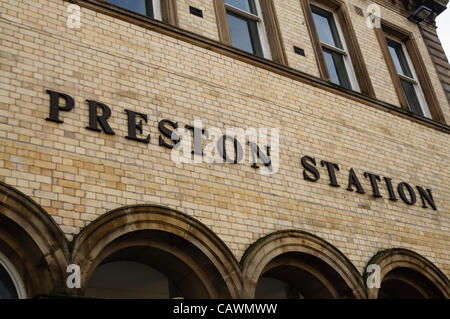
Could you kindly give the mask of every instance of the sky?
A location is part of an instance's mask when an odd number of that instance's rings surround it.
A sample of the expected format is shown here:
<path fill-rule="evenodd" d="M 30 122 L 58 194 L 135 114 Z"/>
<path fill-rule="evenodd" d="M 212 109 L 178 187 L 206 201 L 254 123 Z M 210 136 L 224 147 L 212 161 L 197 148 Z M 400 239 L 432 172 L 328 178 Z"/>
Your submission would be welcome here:
<path fill-rule="evenodd" d="M 450 4 L 448 8 L 449 9 L 447 9 L 437 17 L 437 29 L 438 35 L 446 53 L 446 54 L 449 60 L 450 58 Z"/>

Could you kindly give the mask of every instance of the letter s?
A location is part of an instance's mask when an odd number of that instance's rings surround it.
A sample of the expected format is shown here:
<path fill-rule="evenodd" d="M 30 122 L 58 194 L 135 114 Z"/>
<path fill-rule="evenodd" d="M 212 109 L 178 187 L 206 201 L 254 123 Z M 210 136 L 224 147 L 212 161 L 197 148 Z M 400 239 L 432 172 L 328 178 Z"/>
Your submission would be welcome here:
<path fill-rule="evenodd" d="M 320 178 L 320 174 L 316 167 L 316 163 L 315 159 L 309 156 L 303 156 L 301 160 L 302 166 L 304 167 L 303 176 L 305 180 L 315 182 L 319 180 Z M 309 176 L 306 172 L 307 171 L 308 171 L 314 175 L 314 177 Z M 308 162 L 308 161 L 315 165 L 314 166 L 309 163 Z"/>
<path fill-rule="evenodd" d="M 159 122 L 158 127 L 158 128 L 162 135 L 163 135 L 168 138 L 170 138 L 173 144 L 170 144 L 165 141 L 164 140 L 162 136 L 159 136 L 159 145 L 165 147 L 169 149 L 173 149 L 174 147 L 180 140 L 179 136 L 172 130 L 166 127 L 166 124 L 171 126 L 175 129 L 179 128 L 178 127 L 178 124 L 166 119 L 164 119 Z"/>

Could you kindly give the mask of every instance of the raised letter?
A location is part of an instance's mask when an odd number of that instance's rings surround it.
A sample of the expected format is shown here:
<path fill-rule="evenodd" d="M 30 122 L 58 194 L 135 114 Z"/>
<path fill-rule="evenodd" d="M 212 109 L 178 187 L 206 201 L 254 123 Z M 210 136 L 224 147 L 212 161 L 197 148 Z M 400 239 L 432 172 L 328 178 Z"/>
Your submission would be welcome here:
<path fill-rule="evenodd" d="M 428 202 L 433 209 L 433 210 L 437 210 L 432 194 L 431 189 L 427 189 L 426 191 L 420 186 L 416 186 L 416 187 L 418 190 L 423 204 L 422 208 L 427 208 L 427 206 L 425 202 L 425 200 Z"/>
<path fill-rule="evenodd" d="M 373 192 L 373 196 L 379 198 L 383 196 L 380 194 L 378 186 L 377 181 L 380 182 L 381 180 L 380 176 L 371 173 L 365 172 L 364 174 L 365 178 L 369 178 L 372 188 Z"/>
<path fill-rule="evenodd" d="M 336 176 L 335 173 L 335 168 L 338 172 L 339 171 L 339 167 L 338 164 L 333 163 L 322 160 L 321 162 L 321 166 L 323 167 L 326 166 L 327 168 L 330 180 L 330 185 L 334 187 L 340 187 L 340 186 L 337 182 Z"/>
<path fill-rule="evenodd" d="M 252 158 L 252 163 L 251 167 L 254 168 L 259 168 L 256 157 L 260 159 L 261 159 L 265 166 L 271 168 L 270 150 L 270 146 L 266 146 L 266 154 L 263 153 L 263 152 L 257 144 L 253 142 L 249 141 L 248 143 L 250 147 Z"/>
<path fill-rule="evenodd" d="M 416 196 L 414 191 L 412 187 L 408 184 L 404 182 L 400 182 L 402 183 L 399 183 L 397 188 L 398 190 L 398 192 L 401 198 L 406 204 L 410 205 L 414 205 L 416 202 Z M 404 191 L 405 186 L 408 191 L 411 199 L 411 200 L 408 199 Z"/>
<path fill-rule="evenodd" d="M 192 152 L 192 154 L 201 155 L 203 155 L 202 136 L 204 134 L 208 137 L 206 130 L 200 127 L 200 128 L 188 125 L 185 125 L 185 128 L 193 132 L 194 142 L 194 149 Z"/>
<path fill-rule="evenodd" d="M 50 94 L 50 113 L 48 118 L 45 119 L 48 121 L 52 121 L 58 123 L 63 123 L 63 121 L 59 119 L 59 111 L 69 111 L 73 109 L 74 107 L 74 102 L 73 98 L 66 94 L 61 93 L 49 90 L 46 90 L 47 93 Z M 65 101 L 66 106 L 62 107 L 59 104 L 60 97 L 62 97 Z"/>
<path fill-rule="evenodd" d="M 389 200 L 394 201 L 398 201 L 398 200 L 395 194 L 392 184 L 392 179 L 387 177 L 384 177 L 384 179 L 386 183 L 389 194 Z"/>
<path fill-rule="evenodd" d="M 107 120 L 111 115 L 111 109 L 107 105 L 91 100 L 86 100 L 89 104 L 89 126 L 86 127 L 87 129 L 99 132 L 101 132 L 97 125 L 99 122 L 101 126 L 106 134 L 114 135 L 114 132 L 108 124 Z M 98 107 L 102 107 L 102 116 L 98 116 Z"/>
<path fill-rule="evenodd" d="M 349 191 L 353 191 L 352 185 L 355 185 L 357 188 L 356 192 L 361 194 L 365 194 L 365 192 L 356 174 L 353 169 L 352 167 L 349 172 L 349 182 L 347 190 Z"/>
<path fill-rule="evenodd" d="M 139 138 L 137 136 L 137 131 L 141 134 L 143 133 L 142 122 L 142 120 L 139 120 L 139 123 L 136 123 L 136 116 L 137 116 L 141 117 L 147 124 L 147 115 L 143 114 L 129 110 L 124 110 L 127 114 L 128 118 L 128 136 L 125 137 L 128 139 L 133 140 L 144 143 L 148 144 L 150 140 L 150 135 L 148 135 L 145 139 Z"/>
<path fill-rule="evenodd" d="M 243 152 L 242 147 L 236 138 L 227 135 L 223 135 L 219 140 L 217 144 L 219 152 L 225 161 L 229 163 L 234 163 L 234 164 L 238 163 L 242 160 L 243 156 Z M 232 141 L 234 145 L 235 157 L 234 159 L 229 158 L 226 151 L 226 141 L 227 139 Z"/>
<path fill-rule="evenodd" d="M 315 158 L 309 156 L 305 156 L 301 158 L 301 163 L 304 168 L 303 175 L 304 179 L 308 181 L 317 182 L 320 178 L 320 174 L 316 167 L 316 162 Z M 314 175 L 314 177 L 309 176 L 306 172 L 307 171 L 308 171 Z M 314 166 L 308 163 L 308 161 L 315 165 Z"/>
<path fill-rule="evenodd" d="M 178 124 L 166 119 L 164 119 L 159 122 L 158 127 L 158 128 L 162 135 L 163 135 L 168 138 L 170 138 L 174 145 L 169 144 L 165 142 L 161 135 L 160 137 L 159 135 L 159 146 L 162 146 L 171 149 L 180 141 L 180 139 L 175 133 L 174 137 L 173 135 L 173 131 L 172 131 L 165 126 L 166 123 L 176 129 L 178 128 Z"/>

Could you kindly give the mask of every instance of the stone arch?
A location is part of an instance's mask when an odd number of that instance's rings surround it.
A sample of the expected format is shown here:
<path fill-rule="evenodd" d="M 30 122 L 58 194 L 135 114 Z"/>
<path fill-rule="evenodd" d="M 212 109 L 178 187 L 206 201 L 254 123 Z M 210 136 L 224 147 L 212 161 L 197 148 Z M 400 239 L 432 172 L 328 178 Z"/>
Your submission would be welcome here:
<path fill-rule="evenodd" d="M 94 270 L 103 263 L 109 260 L 122 260 L 132 255 L 130 250 L 140 250 L 139 256 L 149 255 L 149 257 L 139 257 L 141 263 L 153 262 L 151 266 L 171 277 L 178 275 L 168 266 L 175 264 L 184 274 L 183 278 L 195 278 L 190 281 L 185 282 L 180 279 L 180 285 L 194 287 L 198 290 L 190 297 L 197 298 L 240 298 L 242 280 L 239 265 L 236 259 L 228 247 L 206 226 L 195 219 L 180 212 L 164 207 L 152 205 L 137 205 L 116 209 L 100 217 L 81 231 L 74 244 L 73 255 L 73 263 L 80 265 L 81 273 L 82 287 L 78 293 L 85 294 L 84 288 Z M 164 261 L 170 261 L 170 265 L 158 264 Z"/>
<path fill-rule="evenodd" d="M 0 181 L 0 251 L 14 268 L 23 283 L 27 297 L 32 297 L 39 294 L 60 293 L 65 292 L 65 282 L 67 262 L 69 258 L 69 252 L 68 243 L 63 233 L 59 227 L 43 208 L 27 196 L 14 188 Z"/>
<path fill-rule="evenodd" d="M 410 250 L 401 248 L 395 248 L 378 252 L 369 262 L 366 268 L 372 264 L 378 265 L 380 268 L 381 289 L 383 289 L 383 283 L 390 281 L 396 281 L 406 287 L 414 289 L 418 296 L 425 298 L 450 298 L 450 283 L 446 275 L 439 270 L 440 269 L 424 257 Z M 378 298 L 380 290 L 377 288 L 367 289 L 368 298 Z M 365 278 L 370 274 L 365 271 Z"/>
<path fill-rule="evenodd" d="M 316 282 L 326 288 L 326 298 L 366 298 L 363 281 L 361 275 L 345 255 L 329 243 L 318 237 L 303 231 L 287 230 L 270 234 L 262 238 L 248 248 L 241 261 L 244 282 L 243 295 L 248 298 L 254 298 L 258 281 L 266 274 L 270 273 L 285 280 L 293 280 L 293 271 L 300 271 L 310 277 L 314 277 Z M 282 267 L 288 270 L 283 272 Z"/>

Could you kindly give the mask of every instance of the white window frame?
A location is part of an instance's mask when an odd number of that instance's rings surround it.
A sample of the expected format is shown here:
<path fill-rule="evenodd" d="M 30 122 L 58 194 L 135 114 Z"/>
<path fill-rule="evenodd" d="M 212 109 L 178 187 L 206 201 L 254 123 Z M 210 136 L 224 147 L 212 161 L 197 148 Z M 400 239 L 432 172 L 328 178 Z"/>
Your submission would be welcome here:
<path fill-rule="evenodd" d="M 408 51 L 404 42 L 396 38 L 389 35 L 387 37 L 385 34 L 385 37 L 396 43 L 400 44 L 406 59 L 406 63 L 407 63 L 413 77 L 411 78 L 402 74 L 399 74 L 397 70 L 396 71 L 399 78 L 403 79 L 408 82 L 412 83 L 418 99 L 422 111 L 424 116 L 431 119 L 432 117 L 421 86 L 419 81 L 413 64 L 408 53 Z M 392 60 L 392 55 L 391 58 Z M 405 94 L 406 97 L 406 93 Z"/>
<path fill-rule="evenodd" d="M 262 12 L 260 5 L 259 0 L 254 0 L 256 8 L 258 14 L 256 15 L 233 6 L 224 1 L 226 11 L 226 15 L 228 10 L 247 19 L 250 19 L 257 22 L 258 34 L 264 58 L 268 59 L 272 58 L 269 45 L 264 23 Z"/>
<path fill-rule="evenodd" d="M 162 21 L 161 4 L 161 0 L 154 0 L 152 1 L 153 9 L 154 17 L 153 17 L 155 20 Z"/>
<path fill-rule="evenodd" d="M 338 35 L 344 49 L 342 49 L 320 41 L 320 37 L 318 40 L 319 41 L 323 52 L 323 48 L 327 48 L 330 50 L 334 51 L 343 55 L 344 64 L 345 66 L 352 90 L 360 92 L 360 89 L 349 53 L 348 52 L 348 48 L 338 19 L 335 11 L 319 3 L 311 2 L 311 5 L 319 8 L 330 13 L 331 14 L 337 29 Z M 314 20 L 315 27 L 317 27 Z M 312 11 L 312 8 L 309 9 Z"/>
<path fill-rule="evenodd" d="M 5 255 L 1 252 L 0 253 L 0 265 L 4 268 L 11 279 L 13 283 L 16 290 L 17 295 L 19 299 L 25 299 L 27 298 L 25 286 L 19 274 L 14 266 Z"/>

